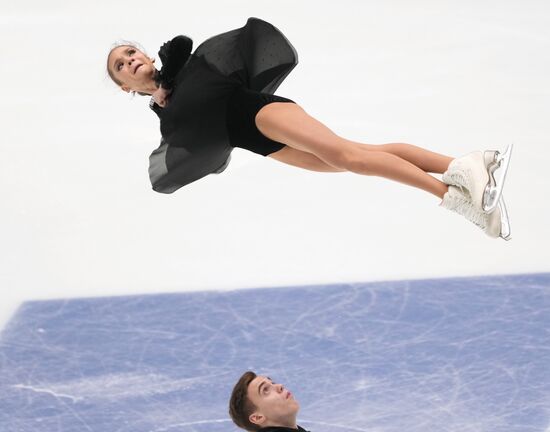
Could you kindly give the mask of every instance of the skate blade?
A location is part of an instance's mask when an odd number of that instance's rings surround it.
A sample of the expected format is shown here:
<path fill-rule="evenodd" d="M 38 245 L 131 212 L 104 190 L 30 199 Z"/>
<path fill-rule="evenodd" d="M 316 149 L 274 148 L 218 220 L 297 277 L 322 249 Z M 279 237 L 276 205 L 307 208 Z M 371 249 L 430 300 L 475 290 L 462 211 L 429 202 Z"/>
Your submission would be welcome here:
<path fill-rule="evenodd" d="M 503 153 L 495 152 L 493 158 L 487 165 L 487 169 L 489 176 L 489 182 L 485 188 L 482 200 L 482 208 L 485 213 L 491 213 L 497 206 L 502 193 L 505 179 L 510 163 L 513 144 L 510 144 Z"/>
<path fill-rule="evenodd" d="M 506 206 L 504 201 L 504 197 L 502 195 L 499 201 L 498 206 L 500 211 L 501 225 L 501 232 L 499 236 L 504 240 L 508 241 L 512 239 L 511 235 L 511 231 L 510 222 Z"/>

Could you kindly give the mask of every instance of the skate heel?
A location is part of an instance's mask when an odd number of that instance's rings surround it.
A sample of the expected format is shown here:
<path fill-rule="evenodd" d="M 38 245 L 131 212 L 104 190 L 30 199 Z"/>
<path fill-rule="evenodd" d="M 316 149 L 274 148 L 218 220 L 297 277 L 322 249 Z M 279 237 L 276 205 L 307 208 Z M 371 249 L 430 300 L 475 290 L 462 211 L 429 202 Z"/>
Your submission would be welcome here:
<path fill-rule="evenodd" d="M 501 232 L 499 236 L 506 241 L 512 240 L 511 233 L 511 229 L 507 209 L 503 197 L 499 200 L 498 207 L 500 212 L 501 224 Z"/>
<path fill-rule="evenodd" d="M 482 201 L 482 208 L 485 213 L 490 213 L 494 211 L 498 204 L 503 189 L 504 183 L 508 168 L 513 145 L 511 143 L 503 153 L 496 151 L 486 151 L 484 154 L 484 159 L 488 174 L 489 180 L 484 190 Z"/>

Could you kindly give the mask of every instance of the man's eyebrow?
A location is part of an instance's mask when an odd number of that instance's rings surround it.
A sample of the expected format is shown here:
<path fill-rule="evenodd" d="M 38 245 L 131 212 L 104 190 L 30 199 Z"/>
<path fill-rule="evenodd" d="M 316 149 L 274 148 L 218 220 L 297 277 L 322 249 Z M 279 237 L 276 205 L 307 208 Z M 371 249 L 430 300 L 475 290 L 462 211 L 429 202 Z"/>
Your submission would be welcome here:
<path fill-rule="evenodd" d="M 262 387 L 266 382 L 266 380 L 265 380 L 259 385 L 258 390 L 258 394 L 261 395 L 261 391 Z"/>
<path fill-rule="evenodd" d="M 267 377 L 266 376 L 266 380 L 262 381 L 263 382 L 259 385 L 258 390 L 258 394 L 261 395 L 261 389 L 262 387 L 266 382 L 268 379 L 271 383 L 272 382 L 271 378 Z"/>

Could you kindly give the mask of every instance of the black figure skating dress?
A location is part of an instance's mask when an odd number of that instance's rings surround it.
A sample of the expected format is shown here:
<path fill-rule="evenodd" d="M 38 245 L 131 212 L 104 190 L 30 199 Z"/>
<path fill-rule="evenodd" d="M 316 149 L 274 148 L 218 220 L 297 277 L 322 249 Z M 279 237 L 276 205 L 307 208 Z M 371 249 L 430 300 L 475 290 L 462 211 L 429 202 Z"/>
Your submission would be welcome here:
<path fill-rule="evenodd" d="M 244 27 L 215 36 L 205 41 L 191 55 L 192 41 L 184 36 L 179 36 L 164 44 L 159 53 L 163 66 L 157 78 L 162 87 L 173 90 L 166 107 L 162 108 L 152 101 L 151 107 L 160 118 L 161 144 L 150 156 L 149 174 L 153 188 L 156 192 L 170 193 L 209 174 L 221 172 L 227 167 L 233 147 L 241 147 L 263 155 L 267 155 L 281 149 L 284 145 L 271 140 L 261 134 L 256 127 L 254 120 L 256 113 L 265 105 L 272 102 L 293 102 L 288 99 L 272 95 L 297 63 L 297 53 L 285 36 L 271 24 L 256 18 L 250 18 Z"/>

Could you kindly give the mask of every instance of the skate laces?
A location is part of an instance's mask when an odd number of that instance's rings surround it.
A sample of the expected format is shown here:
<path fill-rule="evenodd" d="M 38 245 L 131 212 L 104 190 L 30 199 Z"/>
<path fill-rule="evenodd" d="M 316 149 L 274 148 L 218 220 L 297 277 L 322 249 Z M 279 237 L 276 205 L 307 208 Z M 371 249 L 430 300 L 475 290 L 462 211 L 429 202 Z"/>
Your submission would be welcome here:
<path fill-rule="evenodd" d="M 445 208 L 461 215 L 480 228 L 485 230 L 487 226 L 487 215 L 482 212 L 476 210 L 471 201 L 464 193 L 461 188 L 451 185 L 448 192 L 444 196 L 441 205 Z"/>

